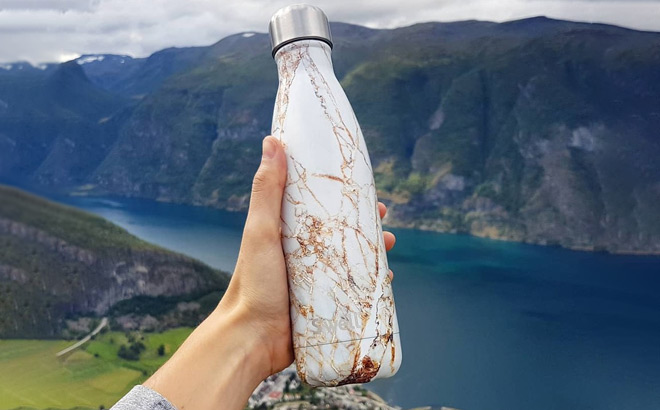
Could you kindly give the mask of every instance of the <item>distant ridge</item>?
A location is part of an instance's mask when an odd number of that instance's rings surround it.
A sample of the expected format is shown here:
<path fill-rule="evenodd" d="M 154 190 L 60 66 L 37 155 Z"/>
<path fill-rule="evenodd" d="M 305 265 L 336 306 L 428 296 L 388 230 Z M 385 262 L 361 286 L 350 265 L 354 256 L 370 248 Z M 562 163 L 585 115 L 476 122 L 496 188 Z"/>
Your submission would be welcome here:
<path fill-rule="evenodd" d="M 589 250 L 631 253 L 660 253 L 660 135 L 660 34 L 601 24 L 563 21 L 540 16 L 502 23 L 469 20 L 449 23 L 422 23 L 400 28 L 382 30 L 332 22 L 334 66 L 361 123 L 371 154 L 380 198 L 391 205 L 387 224 Z M 266 34 L 249 32 L 229 36 L 207 47 L 167 48 L 146 58 L 128 59 L 110 55 L 79 65 L 89 82 L 84 88 L 79 75 L 55 80 L 59 67 L 10 75 L 0 70 L 0 178 L 26 181 L 81 194 L 100 193 L 203 205 L 243 211 L 248 203 L 250 180 L 257 166 L 260 138 L 269 132 L 277 80 Z M 89 93 L 78 106 L 60 94 L 47 94 L 47 78 L 62 83 L 62 89 Z"/>

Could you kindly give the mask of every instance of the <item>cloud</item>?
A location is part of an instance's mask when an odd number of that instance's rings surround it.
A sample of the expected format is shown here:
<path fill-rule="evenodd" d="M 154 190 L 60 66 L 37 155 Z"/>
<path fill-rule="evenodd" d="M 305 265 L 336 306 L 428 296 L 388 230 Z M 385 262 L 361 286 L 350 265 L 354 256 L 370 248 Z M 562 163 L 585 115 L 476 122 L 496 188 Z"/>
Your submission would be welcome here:
<path fill-rule="evenodd" d="M 0 10 L 7 10 L 12 9 L 19 10 L 23 10 L 46 9 L 63 11 L 76 10 L 91 10 L 99 4 L 100 0 L 49 0 L 45 2 L 42 0 L 2 0 L 0 3 Z"/>
<path fill-rule="evenodd" d="M 0 62 L 26 60 L 31 62 L 60 61 L 85 53 L 112 53 L 145 56 L 164 47 L 203 45 L 211 44 L 225 36 L 242 31 L 256 31 L 265 32 L 271 15 L 280 7 L 290 4 L 292 0 L 257 0 L 235 1 L 198 0 L 51 0 L 46 2 L 38 0 L 0 0 Z M 396 27 L 423 21 L 449 21 L 471 19 L 502 21 L 540 15 L 565 19 L 616 24 L 640 29 L 660 31 L 660 2 L 653 0 L 498 0 L 409 0 L 405 2 L 390 0 L 375 1 L 322 0 L 310 2 L 323 8 L 331 20 L 348 22 L 382 28 Z"/>

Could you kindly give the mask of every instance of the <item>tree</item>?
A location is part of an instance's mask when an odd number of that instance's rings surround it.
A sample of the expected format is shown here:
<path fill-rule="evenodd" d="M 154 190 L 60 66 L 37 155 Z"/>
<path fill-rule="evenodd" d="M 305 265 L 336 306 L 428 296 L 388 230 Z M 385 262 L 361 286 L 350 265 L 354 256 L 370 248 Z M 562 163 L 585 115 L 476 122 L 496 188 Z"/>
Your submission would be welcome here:
<path fill-rule="evenodd" d="M 130 344 L 130 346 L 123 344 L 120 347 L 117 354 L 119 357 L 127 360 L 136 361 L 140 359 L 140 353 L 146 349 L 146 346 L 141 342 L 137 341 Z"/>

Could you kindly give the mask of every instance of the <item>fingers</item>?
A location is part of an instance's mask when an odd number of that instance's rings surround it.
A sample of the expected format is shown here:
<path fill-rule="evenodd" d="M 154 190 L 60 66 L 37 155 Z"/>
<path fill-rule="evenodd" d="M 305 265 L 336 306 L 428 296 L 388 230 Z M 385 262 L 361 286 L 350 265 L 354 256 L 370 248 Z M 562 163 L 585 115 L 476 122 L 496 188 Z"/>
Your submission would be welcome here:
<path fill-rule="evenodd" d="M 261 163 L 254 177 L 248 215 L 246 223 L 246 232 L 252 234 L 258 233 L 267 237 L 279 238 L 281 205 L 286 178 L 286 159 L 284 151 L 278 140 L 270 135 L 263 140 Z"/>
<path fill-rule="evenodd" d="M 393 247 L 395 245 L 396 239 L 395 235 L 390 232 L 386 231 L 384 232 L 383 232 L 386 251 L 390 251 Z M 390 281 L 392 281 L 394 276 L 392 270 L 390 269 L 388 273 L 388 278 L 389 276 Z"/>
<path fill-rule="evenodd" d="M 384 240 L 386 251 L 390 251 L 393 247 L 395 245 L 396 239 L 395 235 L 388 231 L 384 231 L 386 232 L 383 232 Z"/>
<path fill-rule="evenodd" d="M 387 212 L 387 208 L 385 204 L 381 202 L 378 202 L 378 206 L 379 212 L 381 219 L 384 218 Z"/>
<path fill-rule="evenodd" d="M 384 231 L 383 233 L 386 250 L 388 251 L 392 249 L 396 241 L 395 235 L 388 231 Z M 381 202 L 378 202 L 378 206 L 379 212 L 381 219 L 385 216 L 387 212 L 387 208 L 385 204 Z"/>
<path fill-rule="evenodd" d="M 384 231 L 383 233 L 385 245 L 386 250 L 388 251 L 392 249 L 396 241 L 395 235 L 388 231 Z M 385 216 L 387 212 L 387 208 L 385 204 L 381 202 L 378 202 L 378 206 L 379 212 L 381 219 Z"/>
<path fill-rule="evenodd" d="M 384 231 L 383 234 L 386 251 L 390 251 L 395 244 L 396 238 L 394 234 L 388 231 Z M 379 201 L 378 206 L 379 212 L 381 219 L 384 218 L 387 212 L 387 208 L 385 204 Z M 388 273 L 389 280 L 392 281 L 394 277 L 393 271 L 389 268 Z"/>

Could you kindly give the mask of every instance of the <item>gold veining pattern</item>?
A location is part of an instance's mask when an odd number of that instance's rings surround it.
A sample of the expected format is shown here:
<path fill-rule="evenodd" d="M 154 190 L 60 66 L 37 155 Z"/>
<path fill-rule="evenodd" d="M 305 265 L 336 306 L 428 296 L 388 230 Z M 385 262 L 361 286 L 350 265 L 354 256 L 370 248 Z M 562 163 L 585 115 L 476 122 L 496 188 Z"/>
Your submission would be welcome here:
<path fill-rule="evenodd" d="M 282 212 L 282 237 L 289 278 L 294 344 L 297 368 L 301 379 L 310 385 L 325 386 L 367 382 L 375 377 L 386 377 L 396 372 L 401 360 L 397 323 L 371 165 L 362 133 L 348 101 L 333 73 L 329 46 L 319 41 L 298 41 L 283 47 L 276 56 L 280 81 L 273 120 L 272 134 L 282 142 L 287 153 L 288 173 Z"/>

